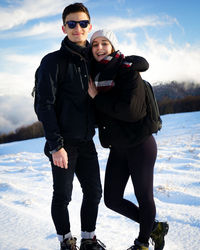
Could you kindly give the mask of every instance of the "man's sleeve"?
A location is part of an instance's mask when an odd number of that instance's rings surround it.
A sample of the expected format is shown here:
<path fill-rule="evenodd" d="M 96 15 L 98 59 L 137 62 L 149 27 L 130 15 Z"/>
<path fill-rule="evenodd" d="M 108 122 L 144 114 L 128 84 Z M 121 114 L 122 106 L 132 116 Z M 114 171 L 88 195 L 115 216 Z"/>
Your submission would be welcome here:
<path fill-rule="evenodd" d="M 64 146 L 63 145 L 63 139 L 60 133 L 57 117 L 55 110 L 56 95 L 57 87 L 57 69 L 56 65 L 49 65 L 47 61 L 48 60 L 43 59 L 39 68 L 37 78 L 38 84 L 37 82 L 36 90 L 37 96 L 36 111 L 39 121 L 41 121 L 43 126 L 45 136 L 48 143 L 51 151 L 59 149 Z"/>

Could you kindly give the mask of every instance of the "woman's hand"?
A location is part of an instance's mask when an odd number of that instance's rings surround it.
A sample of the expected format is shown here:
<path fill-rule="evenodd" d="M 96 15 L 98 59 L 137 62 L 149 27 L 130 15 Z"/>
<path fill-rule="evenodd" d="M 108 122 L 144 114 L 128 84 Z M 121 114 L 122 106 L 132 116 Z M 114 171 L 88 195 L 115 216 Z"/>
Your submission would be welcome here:
<path fill-rule="evenodd" d="M 97 89 L 94 83 L 91 78 L 90 78 L 88 90 L 88 93 L 92 99 L 95 98 L 95 97 L 98 93 Z"/>

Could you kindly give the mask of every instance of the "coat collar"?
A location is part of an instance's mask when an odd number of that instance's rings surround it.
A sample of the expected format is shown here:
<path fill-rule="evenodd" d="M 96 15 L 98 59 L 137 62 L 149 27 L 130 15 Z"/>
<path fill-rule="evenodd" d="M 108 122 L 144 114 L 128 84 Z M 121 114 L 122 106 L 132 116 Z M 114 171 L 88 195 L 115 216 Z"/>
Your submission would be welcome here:
<path fill-rule="evenodd" d="M 72 54 L 80 56 L 82 59 L 86 59 L 87 60 L 89 56 L 89 50 L 90 46 L 88 41 L 86 41 L 86 47 L 83 47 L 76 44 L 70 41 L 67 36 L 66 36 L 62 42 L 61 45 L 61 51 L 65 52 L 66 53 L 72 53 Z"/>

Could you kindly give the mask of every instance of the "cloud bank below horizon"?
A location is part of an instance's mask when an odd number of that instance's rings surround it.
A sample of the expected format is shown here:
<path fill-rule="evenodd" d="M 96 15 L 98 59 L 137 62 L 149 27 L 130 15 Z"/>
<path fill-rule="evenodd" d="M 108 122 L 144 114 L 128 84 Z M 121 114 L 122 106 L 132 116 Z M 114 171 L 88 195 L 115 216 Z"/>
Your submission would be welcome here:
<path fill-rule="evenodd" d="M 8 95 L 6 96 L 0 96 L 0 108 L 1 106 L 0 113 L 0 134 L 6 133 L 13 132 L 18 128 L 22 126 L 30 125 L 31 124 L 37 120 L 35 113 L 34 115 L 33 106 L 33 97 L 32 99 L 27 97 L 21 96 L 16 96 Z"/>

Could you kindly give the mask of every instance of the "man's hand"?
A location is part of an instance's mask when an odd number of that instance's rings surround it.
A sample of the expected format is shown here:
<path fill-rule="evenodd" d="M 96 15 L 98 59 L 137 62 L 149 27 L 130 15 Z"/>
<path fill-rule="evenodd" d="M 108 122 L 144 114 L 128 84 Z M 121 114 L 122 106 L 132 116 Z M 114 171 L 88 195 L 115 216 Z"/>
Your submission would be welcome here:
<path fill-rule="evenodd" d="M 88 93 L 92 99 L 93 98 L 98 94 L 98 92 L 95 85 L 91 79 L 90 78 L 89 84 Z"/>
<path fill-rule="evenodd" d="M 67 153 L 64 148 L 61 148 L 61 149 L 54 153 L 52 155 L 54 165 L 58 166 L 59 167 L 67 169 L 68 167 L 68 157 Z"/>

